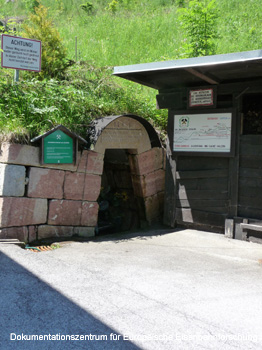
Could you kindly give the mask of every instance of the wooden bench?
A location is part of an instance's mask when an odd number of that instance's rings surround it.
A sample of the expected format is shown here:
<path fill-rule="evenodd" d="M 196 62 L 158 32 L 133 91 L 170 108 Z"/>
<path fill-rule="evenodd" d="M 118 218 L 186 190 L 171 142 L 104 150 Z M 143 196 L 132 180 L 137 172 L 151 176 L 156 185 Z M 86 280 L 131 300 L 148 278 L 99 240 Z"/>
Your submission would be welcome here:
<path fill-rule="evenodd" d="M 260 225 L 260 223 L 256 223 L 252 224 L 253 223 L 248 223 L 248 220 L 244 218 L 243 223 L 240 224 L 240 226 L 242 230 L 242 240 L 243 240 L 247 241 L 248 235 L 248 230 L 250 230 L 258 232 L 262 232 L 262 221 Z"/>

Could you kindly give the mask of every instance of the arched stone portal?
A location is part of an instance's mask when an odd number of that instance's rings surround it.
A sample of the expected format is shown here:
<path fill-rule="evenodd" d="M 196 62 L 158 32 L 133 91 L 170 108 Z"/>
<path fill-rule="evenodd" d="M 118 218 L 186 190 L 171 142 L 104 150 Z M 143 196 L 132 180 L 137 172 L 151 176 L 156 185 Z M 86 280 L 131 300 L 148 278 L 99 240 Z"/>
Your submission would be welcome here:
<path fill-rule="evenodd" d="M 109 195 L 110 188 L 113 187 L 114 197 L 110 192 L 111 200 L 124 200 L 123 196 L 127 196 L 129 203 L 130 209 L 123 202 L 121 209 L 126 214 L 125 221 L 126 228 L 128 228 L 128 221 L 132 221 L 139 224 L 145 223 L 149 225 L 156 221 L 162 221 L 164 196 L 165 160 L 165 152 L 162 146 L 157 133 L 151 124 L 143 118 L 133 115 L 123 115 L 106 117 L 93 121 L 88 130 L 89 149 L 94 152 L 93 159 L 103 160 L 102 184 L 101 187 L 102 191 L 100 195 L 100 208 L 104 205 L 108 205 L 108 201 L 103 201 L 103 196 Z M 130 211 L 134 210 L 134 208 L 137 208 L 138 217 L 130 215 Z"/>

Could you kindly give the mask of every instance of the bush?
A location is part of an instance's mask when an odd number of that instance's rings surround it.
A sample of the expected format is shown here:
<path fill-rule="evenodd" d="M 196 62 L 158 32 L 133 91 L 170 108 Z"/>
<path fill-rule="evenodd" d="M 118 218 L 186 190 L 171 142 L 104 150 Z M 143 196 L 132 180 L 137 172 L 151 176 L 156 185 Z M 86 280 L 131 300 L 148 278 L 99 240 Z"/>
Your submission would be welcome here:
<path fill-rule="evenodd" d="M 188 8 L 183 8 L 178 10 L 180 20 L 183 28 L 187 34 L 187 38 L 183 42 L 182 46 L 184 50 L 187 57 L 192 57 L 205 56 L 215 54 L 216 48 L 215 43 L 215 39 L 218 37 L 217 32 L 217 24 L 218 12 L 215 0 L 211 0 L 206 4 L 206 0 L 190 0 Z"/>
<path fill-rule="evenodd" d="M 23 34 L 25 37 L 34 39 L 41 40 L 42 44 L 42 56 L 41 60 L 42 64 L 41 71 L 38 76 L 40 79 L 47 78 L 63 78 L 66 70 L 72 62 L 69 62 L 66 58 L 67 53 L 60 36 L 58 32 L 54 27 L 52 21 L 48 17 L 48 9 L 39 2 L 39 6 L 35 8 L 35 13 L 30 14 L 28 23 L 23 25 L 24 32 Z"/>
<path fill-rule="evenodd" d="M 80 5 L 80 8 L 89 15 L 91 15 L 94 11 L 94 6 L 91 2 L 87 2 L 85 3 Z"/>

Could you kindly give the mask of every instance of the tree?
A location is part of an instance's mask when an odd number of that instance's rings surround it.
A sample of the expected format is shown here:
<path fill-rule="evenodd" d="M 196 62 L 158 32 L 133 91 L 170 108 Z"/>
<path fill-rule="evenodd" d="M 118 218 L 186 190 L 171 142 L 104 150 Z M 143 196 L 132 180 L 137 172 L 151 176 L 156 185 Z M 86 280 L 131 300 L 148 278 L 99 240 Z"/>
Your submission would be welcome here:
<path fill-rule="evenodd" d="M 205 56 L 215 54 L 216 49 L 215 44 L 215 39 L 218 38 L 217 27 L 218 10 L 217 9 L 215 0 L 208 1 L 208 4 L 206 0 L 190 0 L 187 8 L 182 8 L 178 10 L 179 14 L 179 19 L 181 22 L 183 28 L 187 34 L 187 38 L 184 40 L 182 45 L 185 50 L 187 57 L 192 57 Z"/>

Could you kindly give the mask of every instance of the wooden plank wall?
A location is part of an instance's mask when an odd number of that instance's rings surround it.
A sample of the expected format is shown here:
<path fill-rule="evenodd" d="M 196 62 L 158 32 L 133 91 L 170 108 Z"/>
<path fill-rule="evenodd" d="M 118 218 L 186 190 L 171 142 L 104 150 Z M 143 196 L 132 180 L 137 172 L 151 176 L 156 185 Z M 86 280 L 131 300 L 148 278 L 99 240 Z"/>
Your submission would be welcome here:
<path fill-rule="evenodd" d="M 262 150 L 262 135 L 242 135 L 240 139 L 240 159 L 239 182 L 238 209 L 238 216 L 249 218 L 254 218 L 262 221 Z"/>
<path fill-rule="evenodd" d="M 225 219 L 228 213 L 229 199 L 229 186 L 228 182 L 229 162 L 229 158 L 211 157 L 186 157 L 177 157 L 177 167 L 176 176 L 177 182 L 176 205 L 176 222 L 179 224 L 190 224 L 202 226 L 204 228 L 208 226 L 222 229 L 225 223 Z"/>

